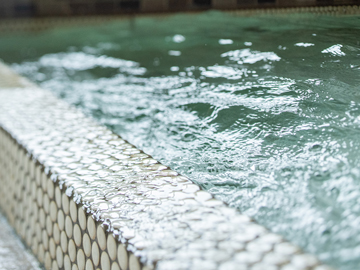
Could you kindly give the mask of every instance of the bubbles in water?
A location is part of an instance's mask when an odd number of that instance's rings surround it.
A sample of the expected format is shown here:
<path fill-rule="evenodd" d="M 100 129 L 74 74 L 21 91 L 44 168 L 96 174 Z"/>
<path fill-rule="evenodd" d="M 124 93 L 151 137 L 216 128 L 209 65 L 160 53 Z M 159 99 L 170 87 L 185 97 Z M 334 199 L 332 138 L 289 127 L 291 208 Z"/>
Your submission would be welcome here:
<path fill-rule="evenodd" d="M 249 64 L 253 64 L 260 61 L 279 61 L 281 58 L 279 56 L 272 52 L 265 52 L 253 51 L 247 48 L 248 49 L 244 49 L 226 52 L 221 55 L 223 57 L 228 57 L 230 60 L 237 61 L 238 64 L 248 63 Z"/>
<path fill-rule="evenodd" d="M 172 39 L 173 41 L 173 42 L 177 43 L 181 43 L 185 41 L 185 37 L 183 35 L 177 34 L 178 35 L 174 35 Z"/>
<path fill-rule="evenodd" d="M 222 45 L 228 45 L 233 44 L 233 40 L 229 39 L 219 39 L 219 44 Z"/>
<path fill-rule="evenodd" d="M 316 45 L 312 43 L 308 43 L 300 42 L 301 43 L 296 43 L 295 46 L 302 47 L 308 47 Z"/>
<path fill-rule="evenodd" d="M 322 53 L 327 53 L 331 54 L 335 56 L 343 56 L 347 55 L 345 53 L 341 51 L 341 48 L 344 46 L 340 44 L 336 44 L 338 45 L 334 45 L 322 51 Z"/>
<path fill-rule="evenodd" d="M 174 56 L 181 56 L 181 51 L 170 50 L 168 53 L 169 55 Z"/>

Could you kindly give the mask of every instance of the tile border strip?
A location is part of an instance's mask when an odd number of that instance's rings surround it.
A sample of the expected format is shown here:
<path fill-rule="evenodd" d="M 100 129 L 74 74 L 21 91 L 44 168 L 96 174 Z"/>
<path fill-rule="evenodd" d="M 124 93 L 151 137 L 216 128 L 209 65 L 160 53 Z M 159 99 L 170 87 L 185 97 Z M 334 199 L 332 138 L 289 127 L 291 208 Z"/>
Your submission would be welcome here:
<path fill-rule="evenodd" d="M 85 270 L 97 269 L 108 270 L 147 270 L 216 269 L 225 270 L 240 269 L 295 270 L 300 269 L 327 270 L 332 268 L 324 265 L 313 255 L 303 253 L 299 248 L 214 198 L 187 179 L 159 163 L 118 136 L 45 90 L 39 88 L 16 75 L 10 80 L 23 82 L 4 83 L 3 75 L 13 73 L 5 66 L 0 63 L 0 207 L 5 213 L 10 223 L 46 269 Z"/>
<path fill-rule="evenodd" d="M 74 2 L 70 0 L 57 1 L 55 0 L 29 0 L 21 4 L 14 0 L 9 0 L 0 4 L 0 16 L 4 17 L 59 16 L 89 15 L 137 14 L 141 14 L 154 12 L 158 13 L 171 12 L 198 11 L 213 9 L 245 10 L 256 9 L 281 8 L 302 7 L 322 7 L 330 5 L 335 7 L 355 5 L 359 4 L 357 0 L 341 0 L 329 1 L 307 0 L 305 1 L 293 0 L 203 0 L 114 0 L 105 2 L 100 0 L 88 0 L 85 2 Z"/>
<path fill-rule="evenodd" d="M 138 17 L 149 16 L 159 17 L 170 15 L 167 13 L 157 13 L 153 14 L 140 14 L 106 15 L 108 16 L 100 15 L 79 16 L 69 17 L 56 17 L 32 18 L 0 19 L 0 33 L 7 33 L 33 31 L 42 31 L 58 27 L 86 26 L 119 20 L 131 20 Z M 267 8 L 239 9 L 225 9 L 223 11 L 235 16 L 251 16 L 274 15 L 282 15 L 284 16 L 293 14 L 310 13 L 320 15 L 340 16 L 353 15 L 360 15 L 360 5 L 341 5 L 339 6 L 315 6 Z"/>

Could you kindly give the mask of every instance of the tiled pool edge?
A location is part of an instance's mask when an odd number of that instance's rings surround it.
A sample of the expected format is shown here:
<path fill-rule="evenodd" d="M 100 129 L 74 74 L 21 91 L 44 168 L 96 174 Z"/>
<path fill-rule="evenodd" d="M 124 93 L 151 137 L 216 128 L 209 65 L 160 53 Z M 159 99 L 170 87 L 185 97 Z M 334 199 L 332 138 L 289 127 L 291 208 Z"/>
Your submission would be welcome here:
<path fill-rule="evenodd" d="M 10 224 L 32 252 L 46 269 L 96 269 L 91 267 L 92 262 L 85 261 L 86 257 L 97 254 L 103 262 L 102 269 L 126 269 L 129 264 L 128 252 L 123 244 L 117 242 L 113 236 L 104 232 L 99 223 L 89 215 L 65 194 L 65 189 L 61 190 L 43 170 L 41 166 L 5 130 L 0 129 L 0 161 L 1 165 L 0 182 L 1 187 L 0 196 L 1 209 L 5 214 Z M 149 269 L 140 266 L 138 259 L 130 257 L 131 269 Z M 106 239 L 106 246 L 96 251 L 96 246 L 101 246 L 97 238 L 101 233 Z M 85 247 L 86 242 L 77 240 L 80 232 L 82 241 L 88 236 L 88 251 Z M 85 217 L 86 223 L 81 225 L 78 219 L 81 215 Z M 23 162 L 15 162 L 14 158 L 20 156 Z M 124 258 L 121 263 L 116 261 L 117 257 Z M 77 262 L 77 267 L 73 267 L 72 262 Z M 70 227 L 66 227 L 68 222 L 72 222 Z M 73 237 L 69 238 L 70 230 Z M 107 263 L 109 267 L 103 266 Z M 62 205 L 67 204 L 66 208 Z M 84 225 L 86 230 L 82 229 Z"/>
<path fill-rule="evenodd" d="M 102 270 L 131 269 L 219 269 L 223 270 L 240 269 L 314 269 L 318 270 L 331 269 L 320 264 L 315 257 L 301 252 L 298 248 L 215 199 L 185 178 L 170 170 L 125 142 L 107 129 L 95 123 L 76 109 L 55 98 L 50 92 L 41 89 L 15 75 L 0 63 L 0 206 L 6 214 L 10 222 L 46 269 L 95 269 L 100 266 Z M 5 82 L 4 72 L 8 74 Z"/>

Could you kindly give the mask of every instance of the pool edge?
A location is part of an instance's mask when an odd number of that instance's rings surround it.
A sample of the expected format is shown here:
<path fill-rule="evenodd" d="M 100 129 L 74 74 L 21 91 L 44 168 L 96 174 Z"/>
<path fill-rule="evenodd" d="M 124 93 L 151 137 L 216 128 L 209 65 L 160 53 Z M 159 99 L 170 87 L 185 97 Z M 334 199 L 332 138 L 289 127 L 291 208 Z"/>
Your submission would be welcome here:
<path fill-rule="evenodd" d="M 135 183 L 133 192 L 130 188 L 128 194 L 139 192 L 138 186 L 151 185 L 156 192 L 166 186 L 165 192 L 143 193 L 144 199 L 151 199 L 174 208 L 159 210 L 155 204 L 144 216 L 147 221 L 163 222 L 161 218 L 148 219 L 153 214 L 164 215 L 164 219 L 171 218 L 162 224 L 133 225 L 124 229 L 126 223 L 119 223 L 119 229 L 113 226 L 119 220 L 110 216 L 117 214 L 110 211 L 101 212 L 105 201 L 95 204 L 93 200 L 100 200 L 101 196 L 92 196 L 84 192 L 84 184 L 73 176 L 76 171 L 66 170 L 71 164 L 66 163 L 48 165 L 41 158 L 41 154 L 49 149 L 41 148 L 42 140 L 36 141 L 39 133 L 27 121 L 31 121 L 48 131 L 55 127 L 48 123 L 38 123 L 36 119 L 28 118 L 21 119 L 21 112 L 9 111 L 10 105 L 18 106 L 19 110 L 32 113 L 32 106 L 37 107 L 34 112 L 41 112 L 43 105 L 51 110 L 52 106 L 60 106 L 53 112 L 59 114 L 68 111 L 85 122 L 92 123 L 95 131 L 101 130 L 97 138 L 110 136 L 112 141 L 121 140 L 119 136 L 98 125 L 77 110 L 54 97 L 48 92 L 39 88 L 25 79 L 19 76 L 0 63 L 0 96 L 6 101 L 0 101 L 0 152 L 0 179 L 1 189 L 0 206 L 5 212 L 10 223 L 47 269 L 73 269 L 74 264 L 81 268 L 94 269 L 100 265 L 102 269 L 167 269 L 176 262 L 181 262 L 188 259 L 189 263 L 175 269 L 198 269 L 195 261 L 203 258 L 202 254 L 195 255 L 199 244 L 206 243 L 210 246 L 215 245 L 219 254 L 225 250 L 224 256 L 230 258 L 213 264 L 218 269 L 230 269 L 235 265 L 244 269 L 253 269 L 254 265 L 273 266 L 283 269 L 300 266 L 294 269 L 333 269 L 321 264 L 314 256 L 302 253 L 302 251 L 279 236 L 270 232 L 247 217 L 230 208 L 173 171 L 158 163 L 150 157 L 142 159 L 140 163 L 126 164 L 130 170 L 152 168 L 142 174 L 128 174 L 129 177 L 137 176 L 127 184 Z M 199 236 L 185 237 L 179 234 L 174 239 L 184 241 L 184 245 L 193 246 L 193 254 L 182 250 L 182 245 L 163 249 L 164 254 L 157 255 L 148 250 L 146 244 L 152 248 L 172 244 L 160 238 L 161 233 L 170 237 L 177 232 L 168 226 L 172 223 L 180 229 L 183 223 L 192 228 L 181 231 L 190 234 L 196 232 Z M 33 90 L 43 100 L 37 105 L 32 105 L 28 100 Z M 159 235 L 151 235 L 150 239 L 159 243 L 146 243 L 147 237 L 154 229 L 163 229 Z M 204 224 L 212 234 L 207 240 L 203 228 L 195 228 Z M 151 179 L 169 181 L 158 185 L 152 184 Z M 176 192 L 177 198 L 169 197 L 166 191 Z M 107 141 L 106 147 L 121 151 Z M 145 209 L 135 211 L 135 215 L 144 215 Z M 220 247 L 224 242 L 237 247 Z M 46 153 L 56 161 L 55 153 Z M 176 250 L 174 257 L 166 252 Z M 29 134 L 21 134 L 20 130 L 28 130 Z M 62 116 L 58 116 L 57 121 L 65 121 Z M 89 249 L 87 238 L 90 238 L 91 253 Z M 149 232 L 139 232 L 140 229 L 149 229 Z M 30 108 L 19 108 L 27 103 Z M 208 258 L 208 269 L 213 269 Z M 19 123 L 14 123 L 10 118 L 17 119 Z M 130 218 L 129 214 L 125 211 L 121 213 Z M 139 150 L 131 146 L 134 151 L 128 153 L 134 153 Z M 27 138 L 31 132 L 35 134 L 31 138 Z M 84 166 L 85 175 L 90 172 Z M 124 204 L 136 202 L 124 200 Z M 60 145 L 68 140 L 59 140 Z M 198 243 L 199 237 L 205 239 Z M 213 241 L 212 237 L 220 237 Z M 67 137 L 73 135 L 64 133 Z M 157 164 L 153 169 L 151 164 Z M 222 231 L 216 231 L 221 226 Z M 148 181 L 141 178 L 148 177 Z M 204 251 L 209 253 L 209 248 Z M 123 154 L 130 156 L 134 154 Z"/>

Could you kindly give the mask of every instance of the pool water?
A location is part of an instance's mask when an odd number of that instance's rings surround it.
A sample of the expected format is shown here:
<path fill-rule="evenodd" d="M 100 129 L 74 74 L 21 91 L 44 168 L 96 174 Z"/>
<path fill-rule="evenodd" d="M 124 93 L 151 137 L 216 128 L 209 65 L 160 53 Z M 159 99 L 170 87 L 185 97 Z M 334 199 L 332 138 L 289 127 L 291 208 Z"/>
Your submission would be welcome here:
<path fill-rule="evenodd" d="M 188 177 L 225 202 L 257 220 L 261 224 L 316 255 L 326 263 L 344 270 L 357 269 L 360 263 L 360 16 L 338 17 L 322 15 L 298 14 L 275 16 L 241 17 L 225 13 L 212 11 L 207 13 L 135 18 L 88 27 L 55 29 L 42 32 L 3 35 L 0 39 L 0 57 L 18 71 L 84 111 L 160 161 Z"/>

